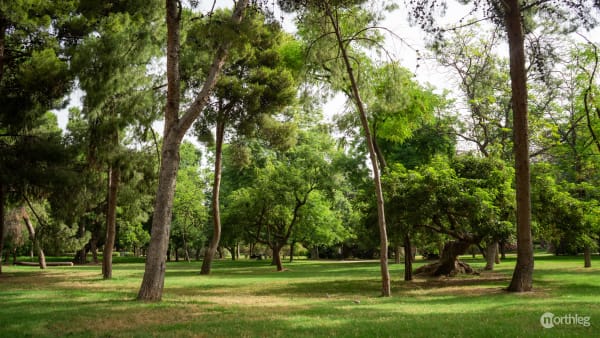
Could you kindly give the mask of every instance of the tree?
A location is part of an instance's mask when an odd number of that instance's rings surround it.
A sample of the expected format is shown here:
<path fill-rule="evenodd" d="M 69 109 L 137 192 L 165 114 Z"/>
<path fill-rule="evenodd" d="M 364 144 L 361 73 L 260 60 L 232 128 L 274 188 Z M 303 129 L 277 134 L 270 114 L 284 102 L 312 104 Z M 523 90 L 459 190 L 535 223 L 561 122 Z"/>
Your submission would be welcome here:
<path fill-rule="evenodd" d="M 184 141 L 180 149 L 181 165 L 177 177 L 178 185 L 175 192 L 173 204 L 173 230 L 171 236 L 172 242 L 176 244 L 174 249 L 177 250 L 180 244 L 184 251 L 186 261 L 190 260 L 189 248 L 191 243 L 192 245 L 204 242 L 203 226 L 206 222 L 207 214 L 206 206 L 204 204 L 204 183 L 202 180 L 200 170 L 200 154 L 193 144 Z M 199 248 L 199 245 L 195 245 L 194 248 Z"/>
<path fill-rule="evenodd" d="M 440 253 L 440 261 L 416 270 L 439 275 L 453 275 L 469 267 L 458 262 L 457 257 L 465 252 L 470 246 L 479 244 L 482 240 L 495 237 L 506 231 L 510 223 L 503 221 L 503 214 L 512 208 L 510 197 L 512 192 L 510 176 L 511 172 L 502 161 L 468 155 L 460 155 L 449 161 L 437 156 L 432 163 L 413 170 L 407 170 L 400 166 L 395 166 L 386 181 L 389 188 L 389 203 L 401 210 L 394 215 L 395 220 L 415 229 L 420 228 L 448 236 L 451 240 L 447 241 Z"/>
<path fill-rule="evenodd" d="M 380 240 L 379 244 L 380 248 L 379 258 L 382 283 L 381 295 L 387 297 L 391 296 L 391 288 L 387 257 L 387 251 L 388 243 L 383 195 L 381 184 L 381 164 L 378 159 L 368 118 L 368 114 L 362 97 L 356 69 L 360 67 L 360 63 L 355 63 L 362 58 L 354 58 L 352 44 L 364 42 L 376 45 L 379 37 L 368 28 L 377 21 L 378 17 L 361 7 L 362 1 L 315 1 L 309 0 L 293 1 L 283 0 L 279 3 L 289 10 L 295 9 L 301 12 L 302 24 L 301 31 L 308 40 L 308 45 L 312 46 L 312 52 L 318 57 L 315 63 L 320 64 L 325 72 L 324 76 L 325 80 L 332 75 L 337 77 L 337 86 L 341 87 L 352 101 L 356 107 L 362 128 L 371 164 L 376 200 Z M 323 56 L 334 59 L 333 66 L 324 62 Z M 315 48 L 324 48 L 315 53 Z"/>
<path fill-rule="evenodd" d="M 584 0 L 574 1 L 542 1 L 529 4 L 516 0 L 500 2 L 479 0 L 467 1 L 472 2 L 476 8 L 486 8 L 485 13 L 498 26 L 505 30 L 509 49 L 509 58 L 512 98 L 511 98 L 513 118 L 513 148 L 515 164 L 516 191 L 517 261 L 511 282 L 508 291 L 519 292 L 531 291 L 533 281 L 533 246 L 531 232 L 531 208 L 530 185 L 527 86 L 525 42 L 525 34 L 533 30 L 533 25 L 535 16 L 553 19 L 557 22 L 569 22 L 561 28 L 566 31 L 580 25 L 588 28 L 594 25 L 595 20 L 590 9 L 599 9 L 600 5 L 598 2 Z M 442 30 L 438 28 L 433 17 L 435 7 L 444 1 L 429 0 L 431 1 L 410 1 L 415 19 L 420 22 L 422 27 L 431 32 L 436 32 L 441 38 Z"/>
<path fill-rule="evenodd" d="M 246 184 L 228 195 L 227 202 L 226 223 L 238 222 L 242 224 L 250 239 L 266 244 L 273 252 L 273 262 L 278 271 L 283 271 L 280 253 L 282 248 L 294 238 L 298 240 L 310 236 L 313 240 L 323 240 L 326 235 L 339 231 L 339 223 L 326 221 L 331 219 L 334 208 L 326 197 L 335 185 L 335 175 L 329 162 L 334 147 L 330 136 L 318 130 L 305 130 L 298 133 L 298 144 L 286 150 L 269 149 L 257 144 L 252 166 L 247 169 L 255 172 L 251 180 L 246 176 Z M 319 239 L 315 232 L 323 233 Z"/>
<path fill-rule="evenodd" d="M 158 186 L 153 217 L 150 243 L 148 249 L 143 280 L 138 295 L 138 300 L 157 301 L 161 299 L 164 285 L 164 278 L 166 267 L 166 253 L 168 246 L 173 199 L 179 162 L 179 150 L 182 139 L 188 130 L 207 104 L 207 100 L 215 85 L 219 74 L 227 57 L 232 42 L 228 39 L 222 40 L 215 54 L 202 88 L 182 114 L 180 114 L 180 99 L 181 95 L 180 78 L 180 29 L 182 10 L 180 1 L 174 0 L 167 0 L 166 5 L 167 37 L 167 101 L 165 111 L 165 121 Z M 235 27 L 241 23 L 246 8 L 249 4 L 249 0 L 241 0 L 236 3 L 231 20 L 232 24 L 229 37 L 235 36 Z"/>
<path fill-rule="evenodd" d="M 28 133 L 40 120 L 47 110 L 61 106 L 61 100 L 71 86 L 72 77 L 68 70 L 68 63 L 62 56 L 61 40 L 57 33 L 58 29 L 53 30 L 53 22 L 61 22 L 68 13 L 71 3 L 67 2 L 62 7 L 52 3 L 30 1 L 11 1 L 0 5 L 0 107 L 0 147 L 2 156 L 0 167 L 0 256 L 2 256 L 5 208 L 8 199 L 15 190 L 22 194 L 23 182 L 32 187 L 37 177 L 25 176 L 34 172 L 35 167 L 25 168 L 26 164 L 40 165 L 44 162 L 52 163 L 52 158 L 42 156 L 37 160 L 30 158 L 28 153 L 18 153 L 26 148 L 39 149 L 48 144 L 48 153 L 57 147 L 57 142 L 44 143 L 44 138 L 55 141 L 55 135 L 50 136 L 33 137 Z"/>
<path fill-rule="evenodd" d="M 209 274 L 212 261 L 221 237 L 220 202 L 220 194 L 223 147 L 227 139 L 249 137 L 256 132 L 257 127 L 266 122 L 266 116 L 277 113 L 294 100 L 296 92 L 292 71 L 297 71 L 291 67 L 298 55 L 286 53 L 296 44 L 292 37 L 283 33 L 278 23 L 266 18 L 263 14 L 257 11 L 249 14 L 240 28 L 234 44 L 231 48 L 227 62 L 211 96 L 212 104 L 206 107 L 201 118 L 196 122 L 195 129 L 201 139 L 211 138 L 209 143 L 214 143 L 215 158 L 212 191 L 212 220 L 213 226 L 212 239 L 203 259 L 201 274 Z M 190 63 L 185 65 L 184 77 L 190 89 L 198 82 L 196 71 L 204 65 L 198 64 L 204 57 L 198 57 L 198 53 L 211 54 L 222 38 L 222 28 L 216 22 L 227 23 L 226 17 L 232 14 L 228 11 L 219 11 L 203 21 L 196 21 L 188 36 L 188 42 L 183 54 Z M 216 135 L 207 135 L 214 125 Z"/>

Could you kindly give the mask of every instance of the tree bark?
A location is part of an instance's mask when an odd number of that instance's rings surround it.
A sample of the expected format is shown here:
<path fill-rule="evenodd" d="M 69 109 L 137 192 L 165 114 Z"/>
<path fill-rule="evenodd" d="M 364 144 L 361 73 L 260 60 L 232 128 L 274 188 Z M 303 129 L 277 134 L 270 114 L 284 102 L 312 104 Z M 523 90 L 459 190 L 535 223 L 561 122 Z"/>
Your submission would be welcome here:
<path fill-rule="evenodd" d="M 32 223 L 24 207 L 22 205 L 20 212 L 28 231 L 30 240 L 31 240 L 35 250 L 37 251 L 39 264 L 40 269 L 46 269 L 47 265 L 46 262 L 45 255 L 37 237 Z"/>
<path fill-rule="evenodd" d="M 584 266 L 585 268 L 589 268 L 592 267 L 591 258 L 591 250 L 589 245 L 586 245 L 584 248 Z"/>
<path fill-rule="evenodd" d="M 395 244 L 397 245 L 394 245 L 394 259 L 395 259 L 394 263 L 396 264 L 400 264 L 401 260 L 400 258 L 401 254 L 401 247 L 399 244 Z"/>
<path fill-rule="evenodd" d="M 289 263 L 293 263 L 295 251 L 295 246 L 296 242 L 294 241 L 292 241 L 290 245 L 290 250 L 289 255 L 290 253 Z"/>
<path fill-rule="evenodd" d="M 178 0 L 166 0 L 167 44 L 167 102 L 165 110 L 165 118 L 162 154 L 158 188 L 155 203 L 150 243 L 148 249 L 144 275 L 137 299 L 148 301 L 161 301 L 164 284 L 164 277 L 166 269 L 165 255 L 168 245 L 172 212 L 172 205 L 179 162 L 179 150 L 181 142 L 185 134 L 207 104 L 207 100 L 215 85 L 228 53 L 230 43 L 225 41 L 217 51 L 202 88 L 193 102 L 181 117 L 179 112 L 180 102 L 180 76 L 179 72 L 181 4 Z M 235 25 L 240 23 L 250 0 L 238 0 L 232 16 L 232 21 Z"/>
<path fill-rule="evenodd" d="M 5 223 L 5 206 L 6 200 L 4 184 L 0 183 L 0 274 L 2 274 L 3 248 L 4 241 Z"/>
<path fill-rule="evenodd" d="M 106 230 L 106 236 L 103 253 L 103 262 L 102 269 L 103 279 L 112 279 L 112 257 L 116 234 L 116 218 L 117 200 L 120 177 L 120 170 L 117 168 L 111 165 L 108 171 L 108 194 Z"/>
<path fill-rule="evenodd" d="M 215 253 L 219 244 L 221 233 L 220 204 L 219 201 L 221 180 L 222 164 L 222 149 L 224 137 L 225 122 L 222 117 L 218 122 L 217 120 L 216 137 L 215 162 L 214 167 L 214 175 L 212 201 L 213 223 L 213 236 L 207 252 L 205 254 L 200 274 L 205 275 L 210 274 L 211 266 Z"/>
<path fill-rule="evenodd" d="M 450 241 L 445 244 L 439 261 L 439 265 L 435 271 L 434 271 L 433 275 L 437 276 L 448 275 L 453 275 L 457 269 L 458 257 L 459 256 L 465 253 L 472 244 L 471 242 L 467 241 L 455 240 L 457 241 Z"/>
<path fill-rule="evenodd" d="M 413 280 L 412 261 L 413 261 L 412 252 L 412 247 L 409 234 L 406 234 L 404 238 L 404 252 L 405 250 L 404 258 L 405 270 L 404 275 L 404 279 L 405 281 L 409 281 Z"/>
<path fill-rule="evenodd" d="M 493 270 L 497 255 L 497 242 L 493 242 L 495 243 L 489 244 L 486 248 L 486 265 L 484 269 L 484 270 L 488 270 L 492 271 Z"/>
<path fill-rule="evenodd" d="M 359 92 L 358 86 L 346 48 L 346 42 L 341 35 L 341 31 L 336 18 L 332 12 L 329 4 L 325 3 L 324 5 L 326 13 L 332 24 L 342 58 L 343 59 L 350 82 L 353 98 L 359 112 L 360 118 L 368 148 L 372 169 L 374 185 L 375 185 L 377 209 L 378 213 L 378 223 L 380 235 L 380 264 L 381 280 L 382 284 L 381 291 L 382 296 L 387 297 L 391 297 L 391 286 L 387 255 L 388 245 L 383 193 L 380 175 L 380 168 L 373 142 L 365 108 Z"/>
<path fill-rule="evenodd" d="M 273 255 L 273 262 L 279 272 L 283 271 L 283 267 L 280 253 L 282 248 L 282 246 L 276 245 L 272 247 Z"/>
<path fill-rule="evenodd" d="M 504 2 L 506 12 L 505 16 L 509 48 L 511 86 L 512 92 L 513 125 L 516 186 L 517 260 L 511 283 L 508 287 L 508 291 L 517 292 L 524 292 L 532 290 L 534 261 L 533 254 L 533 246 L 531 234 L 531 211 L 528 124 L 528 105 L 527 84 L 525 62 L 524 37 L 519 0 L 508 0 Z"/>

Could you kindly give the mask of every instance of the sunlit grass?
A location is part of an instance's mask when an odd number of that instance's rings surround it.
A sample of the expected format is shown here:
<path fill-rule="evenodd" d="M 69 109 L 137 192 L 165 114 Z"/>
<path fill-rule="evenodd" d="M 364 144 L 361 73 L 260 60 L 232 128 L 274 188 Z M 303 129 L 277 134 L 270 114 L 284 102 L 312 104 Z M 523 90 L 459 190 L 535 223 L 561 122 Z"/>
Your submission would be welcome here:
<path fill-rule="evenodd" d="M 186 337 L 191 336 L 244 337 L 351 336 L 358 337 L 391 336 L 429 337 L 444 336 L 486 337 L 495 336 L 519 337 L 528 336 L 596 336 L 600 325 L 600 268 L 583 269 L 582 257 L 541 256 L 536 258 L 535 291 L 523 294 L 514 294 L 503 291 L 509 282 L 514 264 L 514 257 L 505 261 L 493 272 L 482 272 L 480 276 L 462 276 L 455 278 L 428 279 L 418 278 L 412 282 L 403 282 L 403 265 L 390 265 L 393 281 L 392 298 L 380 298 L 379 262 L 298 261 L 286 265 L 287 271 L 278 273 L 267 261 L 216 261 L 211 276 L 199 276 L 200 262 L 169 263 L 162 303 L 147 303 L 135 301 L 143 273 L 143 263 L 130 259 L 116 259 L 112 280 L 101 280 L 101 266 L 51 267 L 44 271 L 32 267 L 4 266 L 0 281 L 0 336 L 7 337 L 97 336 L 102 337 Z M 590 315 L 592 326 L 566 325 L 543 329 L 538 319 L 544 313 Z M 476 269 L 484 266 L 483 260 L 466 258 Z"/>

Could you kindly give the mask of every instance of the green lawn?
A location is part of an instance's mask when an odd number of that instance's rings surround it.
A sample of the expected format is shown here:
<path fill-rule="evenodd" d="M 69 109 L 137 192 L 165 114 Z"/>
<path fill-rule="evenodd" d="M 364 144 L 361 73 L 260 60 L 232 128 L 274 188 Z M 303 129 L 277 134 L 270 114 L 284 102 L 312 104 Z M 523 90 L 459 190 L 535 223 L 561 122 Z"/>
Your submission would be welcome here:
<path fill-rule="evenodd" d="M 511 294 L 502 290 L 508 285 L 515 259 L 505 260 L 494 273 L 482 272 L 480 276 L 434 279 L 418 279 L 412 282 L 403 282 L 403 265 L 390 265 L 393 281 L 392 298 L 379 298 L 379 270 L 377 262 L 301 261 L 286 265 L 287 271 L 278 273 L 266 261 L 216 261 L 211 276 L 199 276 L 200 263 L 169 263 L 163 300 L 159 303 L 143 303 L 134 300 L 143 275 L 143 264 L 128 258 L 116 257 L 112 281 L 102 281 L 100 266 L 51 267 L 44 271 L 32 267 L 4 266 L 0 281 L 0 337 L 94 336 L 99 337 L 177 337 L 196 336 L 237 337 L 296 336 L 411 337 L 515 337 L 600 336 L 600 268 L 583 269 L 583 259 L 579 257 L 538 256 L 536 260 L 535 291 L 524 294 Z M 540 323 L 540 315 L 549 311 L 558 316 L 569 315 L 590 316 L 591 326 L 559 325 L 545 330 Z M 473 266 L 483 268 L 484 261 L 467 259 Z"/>

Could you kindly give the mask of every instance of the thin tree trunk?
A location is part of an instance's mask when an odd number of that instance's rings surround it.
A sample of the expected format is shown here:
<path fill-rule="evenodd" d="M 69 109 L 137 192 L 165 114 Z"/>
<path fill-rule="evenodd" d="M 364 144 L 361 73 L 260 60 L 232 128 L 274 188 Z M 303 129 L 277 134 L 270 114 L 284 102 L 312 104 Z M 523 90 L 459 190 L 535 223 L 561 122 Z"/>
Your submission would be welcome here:
<path fill-rule="evenodd" d="M 504 241 L 500 241 L 499 243 L 500 259 L 505 261 L 506 257 L 505 242 Z"/>
<path fill-rule="evenodd" d="M 380 169 L 370 130 L 366 112 L 360 94 L 349 57 L 347 53 L 345 41 L 342 36 L 337 20 L 328 4 L 325 4 L 325 11 L 331 22 L 334 29 L 341 55 L 344 62 L 351 86 L 354 102 L 358 109 L 363 130 L 369 151 L 369 155 L 372 167 L 373 179 L 375 187 L 378 216 L 378 223 L 380 235 L 380 266 L 382 283 L 381 292 L 382 296 L 387 297 L 391 296 L 391 286 L 387 255 L 388 244 L 384 205 L 384 201 L 380 175 Z"/>
<path fill-rule="evenodd" d="M 24 207 L 22 205 L 20 212 L 28 231 L 30 239 L 32 243 L 34 248 L 37 252 L 40 269 L 46 269 L 47 265 L 46 264 L 45 256 L 42 248 L 36 235 L 35 230 L 27 213 Z"/>
<path fill-rule="evenodd" d="M 5 206 L 6 200 L 4 184 L 0 183 L 0 274 L 2 274 L 3 246 L 4 242 L 5 222 Z"/>
<path fill-rule="evenodd" d="M 585 268 L 589 268 L 592 267 L 591 258 L 591 250 L 589 245 L 586 245 L 584 248 L 584 266 Z"/>
<path fill-rule="evenodd" d="M 81 249 L 81 250 L 77 251 L 73 260 L 74 265 L 75 264 L 83 264 L 87 263 L 87 249 L 85 244 Z M 78 237 L 80 238 L 84 238 L 85 234 L 85 222 L 79 222 L 78 229 Z"/>
<path fill-rule="evenodd" d="M 524 36 L 519 1 L 517 0 L 506 0 L 505 4 L 506 8 L 506 26 L 508 39 L 510 60 L 510 71 L 512 95 L 514 145 L 516 185 L 517 261 L 511 282 L 507 291 L 518 292 L 524 292 L 532 290 L 534 261 L 533 254 L 533 246 L 531 234 L 531 211 L 528 125 L 527 84 L 525 63 Z"/>
<path fill-rule="evenodd" d="M 394 254 L 395 264 L 400 264 L 401 259 L 400 258 L 401 254 L 400 256 L 401 246 L 399 244 L 395 244 L 397 245 L 394 245 Z"/>
<path fill-rule="evenodd" d="M 409 281 L 413 280 L 412 261 L 413 261 L 412 252 L 412 247 L 410 237 L 411 236 L 407 233 L 404 238 L 404 252 L 405 250 L 404 259 L 405 266 L 404 279 L 405 281 Z"/>
<path fill-rule="evenodd" d="M 486 265 L 484 269 L 484 270 L 488 270 L 492 271 L 494 268 L 495 261 L 497 256 L 497 243 L 495 242 L 490 244 L 486 247 L 485 257 L 486 259 Z"/>
<path fill-rule="evenodd" d="M 120 179 L 120 170 L 111 165 L 108 171 L 108 202 L 107 211 L 106 234 L 103 253 L 103 262 L 102 269 L 103 279 L 112 279 L 112 257 L 116 234 L 116 220 L 117 198 Z"/>
<path fill-rule="evenodd" d="M 290 243 L 290 249 L 289 256 L 290 254 L 289 263 L 293 263 L 294 257 L 294 251 L 296 242 L 295 241 L 292 241 L 291 245 Z"/>
<path fill-rule="evenodd" d="M 225 122 L 222 117 L 217 121 L 216 136 L 216 143 L 215 156 L 213 189 L 212 200 L 213 224 L 213 237 L 204 258 L 200 273 L 202 275 L 210 274 L 211 266 L 213 258 L 219 244 L 221 233 L 220 205 L 219 201 L 221 180 L 222 164 L 222 149 L 224 137 Z"/>

